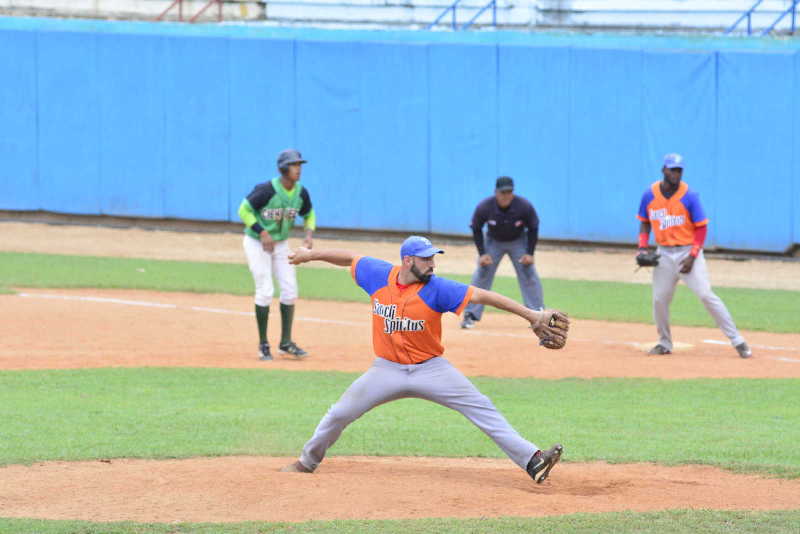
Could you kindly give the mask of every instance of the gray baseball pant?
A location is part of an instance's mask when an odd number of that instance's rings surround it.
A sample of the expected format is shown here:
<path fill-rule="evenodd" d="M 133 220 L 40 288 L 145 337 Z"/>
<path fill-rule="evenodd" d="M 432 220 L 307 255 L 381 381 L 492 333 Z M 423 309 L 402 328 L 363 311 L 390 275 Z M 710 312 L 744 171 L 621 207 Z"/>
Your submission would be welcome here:
<path fill-rule="evenodd" d="M 696 258 L 692 269 L 688 274 L 680 273 L 680 262 L 691 252 L 691 246 L 658 246 L 658 252 L 661 256 L 658 264 L 653 271 L 653 313 L 659 337 L 659 343 L 669 350 L 673 349 L 669 319 L 669 309 L 678 281 L 683 280 L 687 287 L 697 295 L 722 332 L 730 339 L 732 345 L 735 346 L 745 341 L 738 331 L 730 314 L 722 300 L 712 291 L 710 283 L 705 259 L 702 250 Z"/>
<path fill-rule="evenodd" d="M 493 263 L 486 266 L 478 265 L 472 276 L 471 285 L 486 290 L 491 289 L 498 266 L 504 255 L 508 255 L 514 267 L 525 307 L 532 309 L 544 309 L 542 285 L 534 265 L 522 265 L 518 260 L 527 253 L 527 236 L 524 232 L 520 237 L 514 240 L 505 242 L 494 240 L 486 234 L 484 240 L 486 253 L 492 257 Z M 465 309 L 465 313 L 469 313 L 477 320 L 481 319 L 484 308 L 483 304 L 470 303 Z"/>
<path fill-rule="evenodd" d="M 497 410 L 489 398 L 479 392 L 469 380 L 443 357 L 435 357 L 421 364 L 411 365 L 400 364 L 378 357 L 367 371 L 352 383 L 337 402 L 330 408 L 318 425 L 311 439 L 305 445 L 299 460 L 307 469 L 315 470 L 323 460 L 327 451 L 337 440 L 345 427 L 378 405 L 402 398 L 418 398 L 428 400 L 458 411 L 484 432 L 519 466 L 524 470 L 538 447 L 520 436 L 517 432 Z"/>

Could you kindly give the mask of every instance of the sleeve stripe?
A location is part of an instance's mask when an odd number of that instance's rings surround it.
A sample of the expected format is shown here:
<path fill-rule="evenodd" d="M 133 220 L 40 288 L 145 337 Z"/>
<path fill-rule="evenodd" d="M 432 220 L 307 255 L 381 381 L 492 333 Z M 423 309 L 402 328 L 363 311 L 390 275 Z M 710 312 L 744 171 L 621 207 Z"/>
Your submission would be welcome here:
<path fill-rule="evenodd" d="M 465 296 L 460 306 L 453 312 L 457 315 L 461 315 L 464 309 L 471 300 L 474 291 L 474 287 L 470 285 L 467 289 Z"/>
<path fill-rule="evenodd" d="M 364 257 L 361 255 L 357 256 L 355 256 L 351 263 L 350 270 L 351 275 L 353 279 L 357 284 L 356 273 L 356 269 L 358 262 Z"/>

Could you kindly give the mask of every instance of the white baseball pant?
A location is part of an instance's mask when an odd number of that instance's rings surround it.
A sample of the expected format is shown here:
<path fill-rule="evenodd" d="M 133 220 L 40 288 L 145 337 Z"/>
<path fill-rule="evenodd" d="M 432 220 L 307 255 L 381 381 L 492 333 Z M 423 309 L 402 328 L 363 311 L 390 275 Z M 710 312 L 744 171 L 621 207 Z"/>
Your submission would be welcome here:
<path fill-rule="evenodd" d="M 261 241 L 245 235 L 243 244 L 249 267 L 255 283 L 255 304 L 259 306 L 269 306 L 274 294 L 273 274 L 277 280 L 280 290 L 280 304 L 293 305 L 298 295 L 295 266 L 289 263 L 288 259 L 289 249 L 287 240 L 275 242 L 273 252 L 268 252 L 263 249 Z"/>

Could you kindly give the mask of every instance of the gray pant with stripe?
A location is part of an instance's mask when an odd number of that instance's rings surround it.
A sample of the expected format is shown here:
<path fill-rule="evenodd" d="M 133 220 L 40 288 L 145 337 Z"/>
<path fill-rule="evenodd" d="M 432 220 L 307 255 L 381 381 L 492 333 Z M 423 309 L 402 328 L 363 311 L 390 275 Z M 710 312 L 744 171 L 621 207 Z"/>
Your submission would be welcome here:
<path fill-rule="evenodd" d="M 689 289 L 698 296 L 720 329 L 731 342 L 735 346 L 745 341 L 738 331 L 730 314 L 722 300 L 712 291 L 710 283 L 705 259 L 702 250 L 698 255 L 689 274 L 680 273 L 680 262 L 691 252 L 691 246 L 658 246 L 658 252 L 661 256 L 658 264 L 653 271 L 653 313 L 659 337 L 659 344 L 671 351 L 673 347 L 669 319 L 669 307 L 679 280 L 683 280 Z"/>
<path fill-rule="evenodd" d="M 327 450 L 337 441 L 344 428 L 377 405 L 404 398 L 418 398 L 428 400 L 458 411 L 484 432 L 519 466 L 524 470 L 538 447 L 520 436 L 502 415 L 497 410 L 489 398 L 479 392 L 469 380 L 443 357 L 435 357 L 421 364 L 411 365 L 400 364 L 378 357 L 374 361 L 370 369 L 353 382 L 337 402 L 328 411 L 318 425 L 311 439 L 305 445 L 299 460 L 307 469 L 315 470 L 323 460 Z"/>

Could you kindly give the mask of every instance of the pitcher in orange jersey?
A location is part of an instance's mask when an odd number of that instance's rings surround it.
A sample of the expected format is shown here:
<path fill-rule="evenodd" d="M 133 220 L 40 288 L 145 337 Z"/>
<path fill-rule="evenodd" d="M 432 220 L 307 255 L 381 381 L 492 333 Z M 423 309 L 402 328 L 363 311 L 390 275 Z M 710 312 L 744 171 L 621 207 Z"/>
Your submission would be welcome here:
<path fill-rule="evenodd" d="M 373 348 L 376 356 L 370 369 L 352 383 L 336 404 L 332 406 L 320 422 L 311 438 L 305 445 L 298 461 L 284 467 L 282 471 L 311 473 L 320 465 L 328 448 L 332 446 L 346 427 L 375 406 L 402 398 L 419 398 L 429 400 L 458 411 L 494 440 L 503 451 L 538 483 L 543 482 L 560 458 L 563 448 L 559 443 L 545 451 L 523 438 L 496 409 L 490 399 L 479 392 L 471 382 L 442 356 L 444 349 L 441 342 L 441 315 L 446 312 L 461 313 L 469 302 L 493 306 L 518 315 L 534 326 L 550 320 L 555 310 L 535 311 L 497 293 L 434 276 L 435 254 L 444 253 L 424 237 L 410 236 L 401 246 L 401 266 L 395 266 L 379 259 L 357 255 L 347 250 L 312 250 L 300 248 L 290 255 L 290 261 L 296 265 L 312 261 L 323 261 L 342 266 L 349 266 L 353 279 L 371 298 Z"/>
<path fill-rule="evenodd" d="M 640 221 L 639 254 L 646 252 L 651 228 L 654 232 L 660 256 L 658 265 L 653 268 L 653 313 L 659 336 L 659 342 L 648 351 L 649 355 L 669 355 L 673 347 L 669 321 L 669 307 L 677 284 L 680 279 L 698 296 L 721 330 L 729 339 L 741 358 L 752 357 L 752 351 L 737 329 L 731 316 L 723 302 L 711 289 L 702 248 L 706 238 L 708 222 L 698 195 L 682 179 L 685 161 L 681 155 L 673 153 L 665 156 L 662 168 L 663 179 L 652 184 L 643 194 L 637 216 Z"/>

